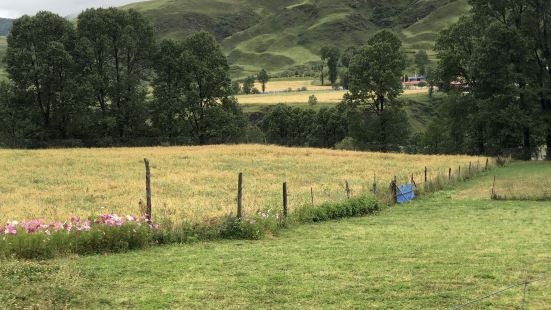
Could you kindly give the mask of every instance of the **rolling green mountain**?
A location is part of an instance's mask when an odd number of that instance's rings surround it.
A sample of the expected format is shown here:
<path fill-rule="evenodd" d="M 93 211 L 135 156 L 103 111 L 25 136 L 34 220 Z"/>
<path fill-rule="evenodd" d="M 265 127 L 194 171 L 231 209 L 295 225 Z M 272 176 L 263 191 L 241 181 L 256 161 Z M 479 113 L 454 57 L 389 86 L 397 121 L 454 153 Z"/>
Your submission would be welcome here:
<path fill-rule="evenodd" d="M 0 36 L 7 36 L 8 33 L 11 28 L 13 21 L 12 19 L 1 18 L 0 16 Z"/>
<path fill-rule="evenodd" d="M 405 51 L 411 56 L 419 49 L 431 49 L 438 32 L 443 28 L 453 23 L 469 10 L 468 0 L 269 0 L 154 0 L 124 6 L 139 10 L 152 21 L 156 31 L 161 37 L 180 39 L 200 30 L 212 32 L 221 43 L 232 67 L 233 75 L 238 77 L 257 72 L 262 68 L 275 72 L 309 67 L 319 60 L 319 49 L 325 45 L 334 45 L 342 49 L 351 46 L 360 46 L 375 32 L 384 28 L 394 30 L 403 39 Z"/>

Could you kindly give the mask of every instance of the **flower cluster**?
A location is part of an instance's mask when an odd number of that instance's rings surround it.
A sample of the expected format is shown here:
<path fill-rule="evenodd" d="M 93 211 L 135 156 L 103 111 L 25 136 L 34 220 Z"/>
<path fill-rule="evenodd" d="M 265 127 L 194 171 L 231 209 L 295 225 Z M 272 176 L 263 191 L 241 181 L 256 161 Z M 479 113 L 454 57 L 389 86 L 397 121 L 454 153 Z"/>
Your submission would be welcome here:
<path fill-rule="evenodd" d="M 257 211 L 257 213 L 251 217 L 247 217 L 250 224 L 256 224 L 258 219 L 258 221 L 260 221 L 273 220 L 279 220 L 279 214 L 271 209 L 270 209 L 266 211 Z"/>
<path fill-rule="evenodd" d="M 83 232 L 90 231 L 94 225 L 99 225 L 111 227 L 119 227 L 127 223 L 135 223 L 140 226 L 144 224 L 148 225 L 151 229 L 158 230 L 158 225 L 152 223 L 144 217 L 137 217 L 130 215 L 123 218 L 115 214 L 103 214 L 94 219 L 87 219 L 83 220 L 79 217 L 73 217 L 69 220 L 64 222 L 59 222 L 55 221 L 47 223 L 43 220 L 37 219 L 22 222 L 14 221 L 10 221 L 4 226 L 0 226 L 0 235 L 17 235 L 18 229 L 28 234 L 38 233 L 42 233 L 49 235 L 54 232 L 64 231 L 68 233 L 72 231 L 79 232 Z"/>

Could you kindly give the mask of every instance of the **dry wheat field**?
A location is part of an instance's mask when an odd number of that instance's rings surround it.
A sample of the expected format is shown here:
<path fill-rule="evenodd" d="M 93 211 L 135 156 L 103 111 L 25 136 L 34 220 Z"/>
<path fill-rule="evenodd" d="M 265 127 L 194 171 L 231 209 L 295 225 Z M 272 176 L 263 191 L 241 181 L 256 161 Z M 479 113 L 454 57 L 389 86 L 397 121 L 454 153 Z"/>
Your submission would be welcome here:
<path fill-rule="evenodd" d="M 314 80 L 310 79 L 306 79 L 302 80 L 273 80 L 269 81 L 266 85 L 266 92 L 272 92 L 287 91 L 290 87 L 294 91 L 301 88 L 305 87 L 309 90 L 314 91 L 331 90 L 332 86 L 313 85 Z M 262 90 L 262 84 L 257 81 L 254 85 L 257 89 Z"/>
<path fill-rule="evenodd" d="M 151 169 L 154 217 L 162 211 L 171 215 L 175 221 L 187 220 L 196 221 L 235 212 L 237 178 L 239 171 L 244 173 L 244 194 L 243 201 L 245 213 L 280 205 L 282 181 L 287 181 L 289 189 L 289 209 L 310 202 L 310 190 L 313 188 L 315 203 L 345 199 L 344 181 L 349 181 L 353 196 L 369 191 L 375 174 L 381 189 L 386 188 L 393 175 L 404 176 L 416 172 L 416 178 L 421 179 L 421 173 L 425 165 L 429 166 L 430 176 L 461 164 L 467 165 L 470 160 L 484 162 L 483 158 L 464 156 L 436 156 L 391 154 L 253 145 L 222 145 L 217 146 L 133 148 L 24 150 L 0 150 L 0 221 L 40 218 L 45 220 L 64 219 L 72 215 L 87 216 L 110 212 L 121 214 L 137 214 L 139 210 L 139 201 L 145 197 L 144 157 L 151 161 Z"/>
<path fill-rule="evenodd" d="M 241 95 L 236 96 L 240 104 L 244 105 L 257 104 L 264 105 L 287 104 L 301 104 L 308 105 L 308 100 L 311 95 L 315 95 L 319 103 L 329 103 L 336 104 L 342 101 L 343 97 L 348 91 L 342 91 L 332 90 L 330 88 L 325 90 L 315 90 L 300 92 L 289 92 L 269 94 Z M 405 90 L 403 94 L 405 95 L 414 94 L 420 94 L 429 92 L 425 89 L 417 89 L 413 90 Z"/>

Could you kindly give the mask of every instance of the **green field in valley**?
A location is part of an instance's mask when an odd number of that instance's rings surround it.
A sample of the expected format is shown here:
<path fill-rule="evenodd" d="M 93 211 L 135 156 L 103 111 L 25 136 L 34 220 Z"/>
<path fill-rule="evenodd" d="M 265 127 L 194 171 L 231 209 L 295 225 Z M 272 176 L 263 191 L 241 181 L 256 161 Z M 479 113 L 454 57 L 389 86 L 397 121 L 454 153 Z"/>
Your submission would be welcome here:
<path fill-rule="evenodd" d="M 494 170 L 487 175 L 449 189 L 423 197 L 410 204 L 396 206 L 373 216 L 292 227 L 275 236 L 259 241 L 222 241 L 158 247 L 132 253 L 103 256 L 73 257 L 48 261 L 3 261 L 0 267 L 0 303 L 8 308 L 123 308 L 298 309 L 338 308 L 343 309 L 445 309 L 504 288 L 513 283 L 550 275 L 551 268 L 551 250 L 550 235 L 551 201 L 491 201 L 489 195 L 494 174 L 498 179 L 529 182 L 533 168 L 551 174 L 551 165 L 547 163 L 514 163 L 508 167 Z M 551 279 L 529 284 L 523 304 L 523 287 L 519 286 L 475 304 L 470 309 L 548 309 L 551 302 Z M 488 195 L 463 195 L 474 189 L 483 189 Z"/>

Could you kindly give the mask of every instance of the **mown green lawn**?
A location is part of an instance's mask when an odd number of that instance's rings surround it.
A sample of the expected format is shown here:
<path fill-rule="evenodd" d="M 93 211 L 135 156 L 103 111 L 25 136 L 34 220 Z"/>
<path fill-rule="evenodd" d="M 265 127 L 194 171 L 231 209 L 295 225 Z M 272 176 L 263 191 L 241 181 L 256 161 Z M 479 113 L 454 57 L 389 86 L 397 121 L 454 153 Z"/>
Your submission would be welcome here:
<path fill-rule="evenodd" d="M 8 308 L 172 308 L 317 309 L 321 308 L 433 309 L 445 309 L 468 300 L 500 289 L 512 283 L 551 273 L 551 202 L 515 202 L 491 201 L 484 197 L 460 195 L 476 187 L 490 187 L 494 173 L 503 179 L 510 177 L 530 178 L 526 164 L 514 164 L 469 183 L 460 184 L 456 189 L 443 191 L 418 200 L 411 204 L 398 206 L 374 216 L 300 226 L 283 231 L 279 235 L 260 241 L 224 241 L 160 247 L 131 253 L 105 256 L 75 257 L 43 262 L 3 262 L 0 266 L 0 303 Z M 522 288 L 518 287 L 466 309 L 520 309 L 523 297 Z M 528 285 L 525 309 L 549 309 L 551 302 L 551 280 Z M 551 164 L 540 164 L 542 169 L 551 172 Z"/>

